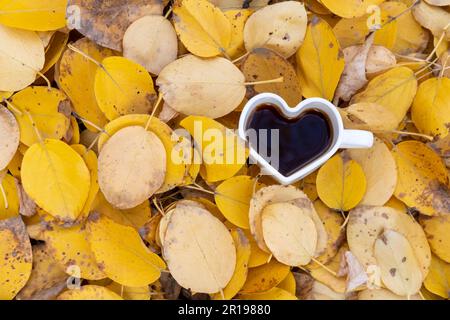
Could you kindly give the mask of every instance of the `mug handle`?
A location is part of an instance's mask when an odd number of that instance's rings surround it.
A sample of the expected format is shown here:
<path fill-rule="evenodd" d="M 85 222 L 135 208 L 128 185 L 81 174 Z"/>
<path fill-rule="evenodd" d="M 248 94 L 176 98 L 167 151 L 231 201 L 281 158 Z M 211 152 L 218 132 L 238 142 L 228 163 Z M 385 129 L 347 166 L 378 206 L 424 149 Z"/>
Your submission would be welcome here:
<path fill-rule="evenodd" d="M 373 145 L 374 141 L 374 137 L 372 133 L 368 131 L 358 130 L 344 130 L 343 133 L 343 137 L 342 142 L 340 146 L 340 148 L 350 148 L 348 149 L 357 148 L 371 148 Z"/>

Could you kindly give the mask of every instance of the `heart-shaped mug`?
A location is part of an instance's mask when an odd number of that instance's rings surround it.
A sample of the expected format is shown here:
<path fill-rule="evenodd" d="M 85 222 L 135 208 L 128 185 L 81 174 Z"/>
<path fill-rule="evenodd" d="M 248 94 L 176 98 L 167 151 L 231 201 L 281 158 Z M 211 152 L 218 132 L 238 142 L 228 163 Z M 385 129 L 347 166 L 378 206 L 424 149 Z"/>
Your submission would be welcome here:
<path fill-rule="evenodd" d="M 286 185 L 291 184 L 303 178 L 313 172 L 333 156 L 339 149 L 352 148 L 370 148 L 373 144 L 374 138 L 371 132 L 360 130 L 348 130 L 344 128 L 342 119 L 336 107 L 330 102 L 321 98 L 311 98 L 304 100 L 292 109 L 280 96 L 270 93 L 263 93 L 257 95 L 248 101 L 241 114 L 239 124 L 239 136 L 243 140 L 249 143 L 250 155 L 251 160 L 257 163 L 264 171 L 264 173 L 272 175 L 279 183 Z M 327 120 L 329 129 L 330 142 L 326 148 L 299 167 L 294 172 L 287 175 L 283 174 L 275 167 L 262 155 L 258 151 L 254 144 L 249 141 L 251 136 L 249 126 L 256 111 L 260 107 L 268 105 L 278 110 L 276 111 L 285 119 L 287 123 L 292 119 L 294 123 L 302 120 L 302 116 L 310 113 L 322 114 Z M 310 126 L 319 126 L 320 118 L 316 122 L 309 120 L 309 122 L 303 125 L 305 128 L 314 129 Z M 281 130 L 290 130 L 288 124 Z M 278 157 L 282 158 L 284 154 L 280 153 Z M 265 123 L 270 123 L 270 121 L 265 121 Z M 261 134 L 261 132 L 256 132 L 256 134 Z M 296 147 L 293 141 L 293 147 Z"/>

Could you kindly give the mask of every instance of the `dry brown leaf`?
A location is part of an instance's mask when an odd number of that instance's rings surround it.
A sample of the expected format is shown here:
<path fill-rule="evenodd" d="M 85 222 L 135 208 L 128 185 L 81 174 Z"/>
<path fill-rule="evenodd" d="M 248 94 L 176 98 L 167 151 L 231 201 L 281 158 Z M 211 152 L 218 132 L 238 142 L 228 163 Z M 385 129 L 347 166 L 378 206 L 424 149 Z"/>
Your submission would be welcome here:
<path fill-rule="evenodd" d="M 122 42 L 124 34 L 127 29 L 133 22 L 142 17 L 148 15 L 161 15 L 163 8 L 161 0 L 111 0 L 107 1 L 87 0 L 69 0 L 68 13 L 69 28 L 76 29 L 81 33 L 99 45 L 118 51 L 122 51 Z M 78 10 L 73 10 L 75 5 Z"/>
<path fill-rule="evenodd" d="M 257 48 L 252 50 L 242 63 L 241 68 L 248 82 L 257 81 L 262 81 L 275 79 L 279 77 L 283 77 L 283 83 L 274 83 L 254 85 L 247 88 L 247 97 L 250 98 L 259 93 L 270 92 L 277 94 L 285 100 L 289 106 L 294 107 L 302 100 L 302 94 L 299 82 L 294 68 L 288 61 L 276 52 L 266 48 Z"/>

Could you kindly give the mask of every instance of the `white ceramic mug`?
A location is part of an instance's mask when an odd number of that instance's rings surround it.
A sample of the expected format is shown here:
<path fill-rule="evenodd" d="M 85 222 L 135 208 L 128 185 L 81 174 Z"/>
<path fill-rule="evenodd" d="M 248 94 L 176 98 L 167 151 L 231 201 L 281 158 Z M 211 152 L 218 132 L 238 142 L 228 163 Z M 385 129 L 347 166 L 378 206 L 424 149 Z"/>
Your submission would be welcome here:
<path fill-rule="evenodd" d="M 352 148 L 370 148 L 373 144 L 374 138 L 371 132 L 359 130 L 348 130 L 344 128 L 342 119 L 336 107 L 330 102 L 321 98 L 311 98 L 304 100 L 294 108 L 289 107 L 285 101 L 280 96 L 270 93 L 262 93 L 249 100 L 241 113 L 239 125 L 239 137 L 247 142 L 247 131 L 250 118 L 256 108 L 264 104 L 271 104 L 277 107 L 286 118 L 294 118 L 309 110 L 317 110 L 325 114 L 329 119 L 332 128 L 333 136 L 333 140 L 331 145 L 327 151 L 319 157 L 289 176 L 284 176 L 268 163 L 255 149 L 250 146 L 250 157 L 269 174 L 273 176 L 280 183 L 286 185 L 291 184 L 303 178 L 313 172 L 333 156 L 339 149 Z M 281 153 L 280 157 L 284 156 Z"/>

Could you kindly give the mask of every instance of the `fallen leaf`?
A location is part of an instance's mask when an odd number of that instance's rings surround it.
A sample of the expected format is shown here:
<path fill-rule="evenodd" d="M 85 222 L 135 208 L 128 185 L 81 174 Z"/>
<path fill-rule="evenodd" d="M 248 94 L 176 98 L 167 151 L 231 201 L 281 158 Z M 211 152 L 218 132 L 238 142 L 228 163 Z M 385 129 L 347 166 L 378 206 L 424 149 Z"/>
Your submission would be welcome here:
<path fill-rule="evenodd" d="M 396 197 L 410 207 L 414 207 L 419 210 L 422 214 L 429 215 L 443 214 L 450 213 L 450 208 L 448 184 L 448 173 L 441 158 L 430 148 L 418 141 L 406 141 L 397 145 L 392 151 L 399 173 L 397 186 L 394 193 Z"/>
<path fill-rule="evenodd" d="M 196 206 L 182 205 L 176 207 L 170 217 L 165 234 L 163 245 L 163 255 L 170 271 L 177 282 L 183 287 L 199 293 L 216 293 L 223 290 L 231 280 L 236 266 L 236 250 L 231 235 L 222 223 L 206 210 Z M 199 274 L 203 275 L 201 277 L 195 276 Z"/>
<path fill-rule="evenodd" d="M 348 158 L 341 154 L 335 156 L 326 162 L 319 171 L 317 178 L 317 189 L 319 197 L 327 206 L 336 210 L 347 211 L 357 206 L 361 201 L 365 195 L 367 184 L 365 175 L 361 166 L 355 161 Z"/>
<path fill-rule="evenodd" d="M 143 127 L 137 126 L 131 126 L 120 130 L 116 133 L 106 142 L 101 151 L 99 156 L 98 169 L 99 186 L 108 201 L 114 206 L 119 209 L 130 209 L 137 206 L 153 195 L 163 184 L 166 171 L 166 155 L 164 146 L 159 138 L 152 131 L 146 131 Z"/>
<path fill-rule="evenodd" d="M 160 277 L 161 271 L 165 269 L 165 263 L 160 257 L 153 253 L 145 246 L 136 230 L 130 227 L 120 225 L 109 219 L 94 212 L 90 217 L 87 224 L 87 238 L 100 270 L 104 272 L 109 278 L 125 286 L 136 287 L 144 286 L 154 282 Z"/>
<path fill-rule="evenodd" d="M 69 28 L 76 29 L 81 33 L 99 45 L 118 51 L 122 51 L 122 40 L 125 32 L 131 23 L 144 16 L 149 15 L 162 15 L 163 8 L 161 0 L 113 0 L 99 3 L 95 0 L 70 0 L 67 8 L 68 24 Z"/>
<path fill-rule="evenodd" d="M 0 51 L 0 68 L 2 71 L 0 78 L 0 91 L 18 91 L 25 88 L 34 82 L 39 71 L 44 67 L 45 57 L 44 46 L 38 35 L 32 31 L 21 30 L 0 25 L 0 40 L 2 44 L 2 48 Z"/>
<path fill-rule="evenodd" d="M 256 48 L 267 48 L 272 50 L 287 58 L 292 57 L 302 44 L 305 37 L 307 22 L 307 15 L 303 4 L 295 1 L 284 1 L 286 2 L 276 3 L 265 7 L 252 14 L 245 24 L 244 33 L 244 40 L 247 51 L 251 51 Z"/>
<path fill-rule="evenodd" d="M 279 83 L 259 84 L 248 87 L 247 97 L 250 98 L 260 93 L 269 92 L 277 94 L 283 98 L 291 107 L 295 107 L 302 99 L 302 93 L 298 78 L 294 68 L 285 58 L 275 52 L 265 48 L 257 48 L 252 50 L 242 63 L 241 68 L 248 82 L 255 81 L 263 81 L 275 79 L 278 77 L 283 77 L 283 82 Z"/>
<path fill-rule="evenodd" d="M 88 196 L 90 185 L 90 176 L 89 171 L 82 157 L 66 144 L 60 141 L 52 139 L 48 139 L 43 142 L 35 144 L 28 149 L 24 156 L 21 173 L 23 187 L 26 192 L 36 203 L 40 207 L 57 219 L 63 222 L 72 222 L 77 219 L 83 208 Z"/>
<path fill-rule="evenodd" d="M 189 51 L 199 57 L 212 57 L 224 54 L 231 43 L 232 31 L 231 23 L 221 10 L 206 0 L 178 0 L 173 8 L 174 16 L 174 22 L 175 28 L 180 39 Z"/>
<path fill-rule="evenodd" d="M 137 20 L 130 25 L 124 35 L 123 42 L 123 56 L 143 66 L 148 71 L 154 74 L 158 75 L 165 66 L 177 59 L 178 47 L 177 36 L 173 26 L 168 20 L 161 16 L 153 15 L 149 16 L 145 16 Z"/>
<path fill-rule="evenodd" d="M 303 44 L 297 52 L 296 56 L 297 66 L 297 71 L 304 97 L 308 98 L 315 97 L 321 97 L 330 100 L 332 100 L 340 78 L 345 66 L 344 56 L 341 51 L 339 44 L 331 28 L 328 23 L 318 17 L 314 17 L 308 26 L 305 39 Z"/>
<path fill-rule="evenodd" d="M 232 64 L 229 60 L 222 58 L 216 58 L 205 60 L 199 58 L 192 55 L 188 55 L 171 63 L 162 70 L 156 82 L 165 101 L 176 111 L 186 115 L 203 116 L 209 117 L 215 119 L 223 116 L 231 112 L 236 109 L 245 97 L 246 89 L 244 84 L 245 78 L 238 68 Z M 191 98 L 195 95 L 195 99 Z"/>
<path fill-rule="evenodd" d="M 450 120 L 450 79 L 445 77 L 440 78 L 431 78 L 421 83 L 418 88 L 411 110 L 411 117 L 419 131 L 425 134 L 436 136 L 443 138 L 449 134 Z"/>
<path fill-rule="evenodd" d="M 12 300 L 26 284 L 30 276 L 32 268 L 32 248 L 26 230 L 24 223 L 20 217 L 16 217 L 4 220 L 0 220 L 0 267 L 2 271 L 0 274 L 0 300 Z"/>

